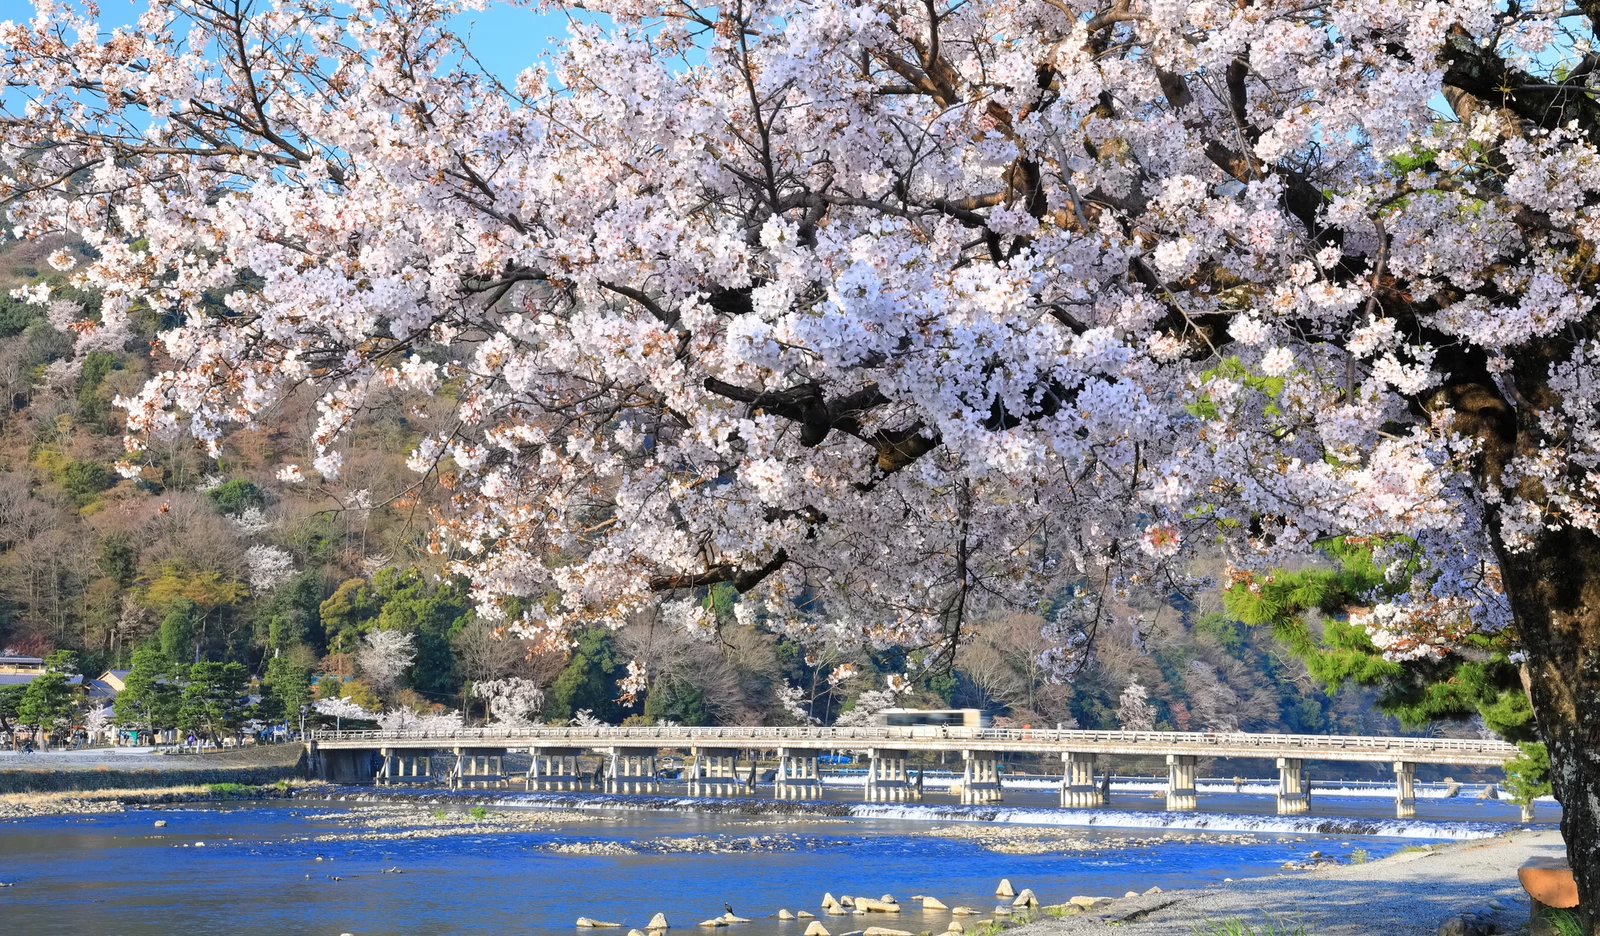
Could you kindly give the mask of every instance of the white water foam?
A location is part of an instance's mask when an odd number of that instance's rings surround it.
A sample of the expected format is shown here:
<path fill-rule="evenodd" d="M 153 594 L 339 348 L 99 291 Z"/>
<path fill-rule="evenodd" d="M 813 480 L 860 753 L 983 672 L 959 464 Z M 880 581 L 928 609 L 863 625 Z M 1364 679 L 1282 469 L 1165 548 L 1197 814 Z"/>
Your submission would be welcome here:
<path fill-rule="evenodd" d="M 1236 789 L 1233 780 L 1222 778 L 1203 778 L 1195 781 L 1198 793 L 1276 796 L 1279 783 L 1274 779 L 1247 779 Z M 1399 794 L 1395 784 L 1376 783 L 1327 786 L 1315 781 L 1311 789 L 1314 796 L 1394 798 Z M 1482 796 L 1483 790 L 1493 784 L 1450 784 L 1417 782 L 1414 793 L 1418 799 L 1475 798 L 1499 798 Z M 1156 795 L 1164 792 L 1168 784 L 1160 778 L 1112 778 L 1112 792 Z M 1054 791 L 1062 785 L 1059 777 L 1004 777 L 1002 783 L 1006 790 Z M 922 779 L 924 790 L 946 790 L 962 781 L 961 775 L 929 772 Z M 822 777 L 824 785 L 830 787 L 864 787 L 866 774 L 829 773 Z"/>
<path fill-rule="evenodd" d="M 843 803 L 822 801 L 784 801 L 738 798 L 705 798 L 604 794 L 512 793 L 485 791 L 385 791 L 380 793 L 364 790 L 330 798 L 360 802 L 376 802 L 419 799 L 428 803 L 485 802 L 509 808 L 648 811 L 663 812 L 840 817 L 925 822 L 981 822 L 1113 830 L 1142 829 L 1238 833 L 1388 837 L 1414 839 L 1461 840 L 1492 837 L 1519 827 L 1514 823 L 1319 816 L 1273 816 L 1189 811 L 1147 812 L 1108 809 L 1064 809 L 926 804 Z"/>

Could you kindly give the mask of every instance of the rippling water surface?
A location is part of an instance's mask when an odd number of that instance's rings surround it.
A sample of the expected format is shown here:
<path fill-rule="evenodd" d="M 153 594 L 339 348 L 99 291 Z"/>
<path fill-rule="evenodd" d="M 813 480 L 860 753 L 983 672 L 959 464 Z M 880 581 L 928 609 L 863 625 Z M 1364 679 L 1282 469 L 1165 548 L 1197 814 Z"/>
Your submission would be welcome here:
<path fill-rule="evenodd" d="M 1268 795 L 1202 792 L 1203 812 L 1170 814 L 1134 784 L 1113 797 L 1114 810 L 1059 810 L 1049 792 L 1009 791 L 1004 806 L 959 807 L 948 796 L 908 805 L 864 805 L 842 790 L 821 804 L 773 804 L 770 800 L 692 801 L 679 797 L 617 797 L 421 792 L 404 797 L 424 810 L 463 811 L 475 802 L 491 802 L 491 812 L 523 810 L 552 819 L 536 828 L 394 840 L 316 841 L 320 835 L 350 836 L 363 828 L 314 817 L 370 809 L 385 794 L 351 788 L 328 800 L 146 810 L 102 816 L 27 820 L 0 825 L 0 880 L 17 886 L 0 889 L 0 933 L 192 936 L 290 934 L 576 934 L 572 922 L 584 915 L 640 928 L 659 911 L 680 931 L 721 912 L 725 901 L 754 922 L 723 931 L 732 936 L 800 936 L 806 921 L 778 922 L 777 908 L 817 910 L 822 895 L 935 895 L 947 904 L 993 909 L 995 883 L 1004 876 L 1050 903 L 1078 894 L 1115 896 L 1153 886 L 1170 888 L 1271 873 L 1315 850 L 1346 859 L 1357 848 L 1376 858 L 1413 843 L 1494 834 L 1512 826 L 1517 810 L 1507 804 L 1468 798 L 1420 799 L 1417 820 L 1394 821 L 1390 799 L 1354 796 L 1316 796 L 1313 816 L 1274 817 Z M 1034 854 L 1000 854 L 973 840 L 929 834 L 957 823 L 993 833 L 997 840 L 1037 838 L 1036 824 L 1088 845 L 1089 850 Z M 909 909 L 891 926 L 908 931 L 944 930 L 948 915 Z M 570 854 L 555 850 L 610 842 L 643 852 L 635 855 Z M 823 919 L 834 934 L 861 928 L 863 917 Z M 1187 838 L 1186 828 L 1210 830 L 1197 841 L 1147 842 L 1164 834 Z M 586 821 L 556 821 L 576 806 Z M 1540 821 L 1555 819 L 1554 807 L 1541 807 Z"/>

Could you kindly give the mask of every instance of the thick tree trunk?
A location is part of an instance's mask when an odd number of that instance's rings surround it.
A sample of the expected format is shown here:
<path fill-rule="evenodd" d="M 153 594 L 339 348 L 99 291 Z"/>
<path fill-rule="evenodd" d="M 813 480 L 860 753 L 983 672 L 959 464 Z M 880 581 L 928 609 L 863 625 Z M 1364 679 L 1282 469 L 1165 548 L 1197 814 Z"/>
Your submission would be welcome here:
<path fill-rule="evenodd" d="M 1518 632 L 1527 653 L 1532 701 L 1541 735 L 1550 753 L 1554 794 L 1564 807 L 1561 827 L 1576 878 L 1585 932 L 1593 934 L 1600 917 L 1600 536 L 1570 529 L 1547 534 L 1535 551 L 1517 554 L 1499 550 L 1503 576 Z"/>

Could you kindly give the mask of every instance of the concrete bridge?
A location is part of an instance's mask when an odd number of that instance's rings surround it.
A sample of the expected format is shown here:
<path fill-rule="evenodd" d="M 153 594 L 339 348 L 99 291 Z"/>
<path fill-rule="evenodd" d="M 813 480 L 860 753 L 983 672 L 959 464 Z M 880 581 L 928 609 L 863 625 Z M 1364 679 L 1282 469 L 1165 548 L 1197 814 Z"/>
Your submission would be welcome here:
<path fill-rule="evenodd" d="M 1002 796 L 999 762 L 1007 755 L 1029 755 L 1062 762 L 1061 804 L 1065 807 L 1092 807 L 1106 804 L 1108 783 L 1096 783 L 1097 760 L 1103 756 L 1164 757 L 1168 766 L 1167 809 L 1196 809 L 1196 766 L 1199 758 L 1272 758 L 1279 769 L 1277 810 L 1284 815 L 1309 811 L 1305 761 L 1391 763 L 1397 780 L 1396 813 L 1401 818 L 1414 816 L 1416 764 L 1496 768 L 1521 752 L 1513 745 L 1498 741 L 1471 739 L 1274 734 L 944 727 L 542 727 L 488 727 L 435 731 L 315 731 L 309 744 L 319 777 L 337 782 L 445 782 L 451 785 L 507 785 L 513 778 L 504 770 L 504 756 L 510 752 L 530 752 L 533 761 L 522 781 L 529 790 L 579 790 L 578 757 L 588 751 L 605 762 L 604 782 L 607 792 L 638 793 L 659 791 L 658 758 L 663 751 L 687 751 L 694 763 L 687 779 L 690 795 L 742 795 L 754 791 L 756 758 L 769 751 L 776 757 L 775 795 L 780 798 L 813 798 L 821 793 L 818 757 L 832 750 L 866 756 L 865 798 L 882 802 L 921 797 L 920 771 L 913 779 L 907 763 L 913 753 L 959 754 L 963 762 L 962 803 L 997 802 Z M 444 777 L 431 776 L 432 755 L 453 754 L 454 762 Z"/>

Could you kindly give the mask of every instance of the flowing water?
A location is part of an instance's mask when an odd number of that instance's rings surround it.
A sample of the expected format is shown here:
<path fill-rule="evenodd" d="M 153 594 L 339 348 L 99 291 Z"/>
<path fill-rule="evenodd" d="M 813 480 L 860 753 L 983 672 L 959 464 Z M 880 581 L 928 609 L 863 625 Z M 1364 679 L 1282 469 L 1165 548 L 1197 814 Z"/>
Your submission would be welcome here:
<path fill-rule="evenodd" d="M 1316 851 L 1347 861 L 1358 849 L 1375 859 L 1410 844 L 1496 834 L 1515 825 L 1516 807 L 1464 794 L 1446 799 L 1420 789 L 1416 820 L 1395 820 L 1392 801 L 1360 788 L 1314 796 L 1311 816 L 1277 817 L 1263 785 L 1201 787 L 1203 812 L 1165 813 L 1151 783 L 1118 782 L 1110 809 L 1061 810 L 1048 790 L 1008 789 L 1005 804 L 968 808 L 930 790 L 929 802 L 866 805 L 846 786 L 816 804 L 655 797 L 344 789 L 325 799 L 144 809 L 94 816 L 29 819 L 0 824 L 0 883 L 0 933 L 142 936 L 266 936 L 270 934 L 575 934 L 579 915 L 641 927 L 659 911 L 681 932 L 722 913 L 725 902 L 753 922 L 726 930 L 730 936 L 800 936 L 808 921 L 779 922 L 777 909 L 818 911 L 822 893 L 897 896 L 908 909 L 896 918 L 822 918 L 835 935 L 875 923 L 913 932 L 944 929 L 949 915 L 913 910 L 913 894 L 990 911 L 996 882 L 1003 876 L 1051 904 L 1077 894 L 1116 896 L 1157 885 L 1166 889 L 1271 873 Z M 480 828 L 464 815 L 474 804 L 487 804 L 491 818 Z M 1559 808 L 1541 803 L 1538 820 L 1553 821 Z"/>

